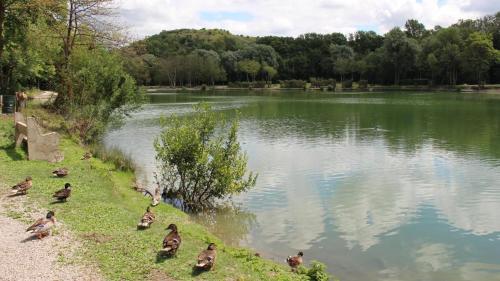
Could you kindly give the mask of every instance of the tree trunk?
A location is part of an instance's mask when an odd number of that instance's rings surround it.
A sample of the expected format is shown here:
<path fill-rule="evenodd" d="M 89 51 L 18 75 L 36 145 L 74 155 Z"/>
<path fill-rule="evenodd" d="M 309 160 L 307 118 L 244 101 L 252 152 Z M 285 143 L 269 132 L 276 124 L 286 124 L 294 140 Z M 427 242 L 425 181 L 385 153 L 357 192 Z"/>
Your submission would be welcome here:
<path fill-rule="evenodd" d="M 0 0 L 0 58 L 2 58 L 4 50 L 5 43 L 4 30 L 4 26 L 6 10 L 6 5 L 5 0 Z M 3 66 L 1 67 L 0 68 L 0 94 L 4 94 L 5 89 L 6 87 L 4 71 Z"/>

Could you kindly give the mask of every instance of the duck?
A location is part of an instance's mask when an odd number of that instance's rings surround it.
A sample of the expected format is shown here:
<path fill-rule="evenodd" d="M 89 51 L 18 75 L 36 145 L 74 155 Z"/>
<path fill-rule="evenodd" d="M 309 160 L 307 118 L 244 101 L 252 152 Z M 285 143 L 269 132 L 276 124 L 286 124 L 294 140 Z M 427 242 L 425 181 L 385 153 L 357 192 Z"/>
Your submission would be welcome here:
<path fill-rule="evenodd" d="M 34 222 L 26 231 L 26 232 L 30 232 L 35 235 L 39 240 L 49 235 L 50 234 L 50 230 L 55 226 L 56 221 L 55 217 L 55 213 L 52 211 L 50 211 L 47 213 L 45 218 L 41 218 Z"/>
<path fill-rule="evenodd" d="M 27 176 L 25 180 L 13 186 L 12 187 L 12 192 L 15 194 L 21 194 L 26 195 L 28 190 L 32 187 L 32 180 L 31 176 Z"/>
<path fill-rule="evenodd" d="M 66 177 L 69 173 L 69 170 L 66 168 L 59 168 L 55 170 L 52 173 L 54 176 L 62 178 L 62 177 Z"/>
<path fill-rule="evenodd" d="M 153 212 L 151 211 L 149 206 L 148 206 L 140 222 L 137 226 L 138 229 L 142 229 L 149 228 L 154 221 L 155 220 L 155 216 Z"/>
<path fill-rule="evenodd" d="M 181 244 L 181 237 L 178 232 L 177 226 L 174 224 L 170 224 L 167 228 L 167 230 L 171 230 L 165 237 L 163 241 L 163 249 L 160 251 L 168 255 L 175 255 Z"/>
<path fill-rule="evenodd" d="M 91 152 L 87 152 L 82 156 L 81 160 L 87 160 L 91 158 L 92 158 L 92 154 Z"/>
<path fill-rule="evenodd" d="M 65 202 L 71 195 L 71 185 L 70 183 L 66 183 L 63 189 L 56 191 L 53 195 L 53 197 L 60 201 L 64 201 Z"/>
<path fill-rule="evenodd" d="M 292 271 L 295 271 L 299 265 L 300 266 L 303 262 L 303 252 L 301 251 L 295 256 L 290 256 L 285 260 L 292 269 Z"/>
<path fill-rule="evenodd" d="M 155 189 L 155 192 L 153 196 L 152 194 L 152 204 L 150 205 L 155 206 L 156 206 L 160 203 L 161 199 L 161 195 L 160 188 L 158 185 Z"/>
<path fill-rule="evenodd" d="M 201 269 L 207 270 L 211 270 L 215 267 L 216 257 L 217 255 L 216 246 L 214 243 L 210 243 L 207 249 L 202 251 L 198 256 L 197 261 L 196 268 Z"/>

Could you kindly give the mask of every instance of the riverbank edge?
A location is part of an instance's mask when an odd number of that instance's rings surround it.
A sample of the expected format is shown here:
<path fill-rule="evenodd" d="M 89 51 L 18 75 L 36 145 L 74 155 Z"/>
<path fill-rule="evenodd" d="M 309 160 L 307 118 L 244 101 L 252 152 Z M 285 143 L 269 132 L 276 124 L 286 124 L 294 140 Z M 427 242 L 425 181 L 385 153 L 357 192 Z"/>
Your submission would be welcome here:
<path fill-rule="evenodd" d="M 338 83 L 337 86 L 334 90 L 329 90 L 325 87 L 321 88 L 314 88 L 310 87 L 302 88 L 282 88 L 278 86 L 274 86 L 267 88 L 241 88 L 229 87 L 225 85 L 207 86 L 206 88 L 198 87 L 180 87 L 158 86 L 143 86 L 147 93 L 152 93 L 164 91 L 185 91 L 189 92 L 194 91 L 204 91 L 208 92 L 213 91 L 252 90 L 250 91 L 294 91 L 301 90 L 305 92 L 320 92 L 340 94 L 347 93 L 371 93 L 394 92 L 439 92 L 462 93 L 493 94 L 500 94 L 500 85 L 493 84 L 491 85 L 485 85 L 481 88 L 476 85 L 458 85 L 454 87 L 446 86 L 397 86 L 371 85 L 366 88 L 359 88 L 355 86 L 352 88 L 343 88 Z"/>
<path fill-rule="evenodd" d="M 54 210 L 58 219 L 64 222 L 65 226 L 77 236 L 85 248 L 84 259 L 96 263 L 106 280 L 144 280 L 154 278 L 166 280 L 199 280 L 193 268 L 197 254 L 211 242 L 215 242 L 218 246 L 219 252 L 216 270 L 202 274 L 204 280 L 309 280 L 308 276 L 291 273 L 287 266 L 256 256 L 252 250 L 227 246 L 204 227 L 193 222 L 187 214 L 167 204 L 161 204 L 154 208 L 157 218 L 151 229 L 144 231 L 136 231 L 136 225 L 151 200 L 132 189 L 134 173 L 118 171 L 113 165 L 94 158 L 87 161 L 80 159 L 86 150 L 67 135 L 63 134 L 60 146 L 65 155 L 65 159 L 62 163 L 54 164 L 36 161 L 27 161 L 24 150 L 13 148 L 13 116 L 1 116 L 0 121 L 0 171 L 0 180 L 4 185 L 11 186 L 30 174 L 34 180 L 34 186 L 26 197 L 29 203 L 45 210 Z M 176 258 L 165 260 L 157 255 L 163 238 L 166 233 L 165 228 L 169 223 L 177 223 L 183 238 L 183 244 Z M 63 186 L 66 181 L 74 185 L 72 198 L 65 204 L 54 204 L 51 199 L 51 194 Z M 53 169 L 64 166 L 70 169 L 70 175 L 65 179 L 53 178 L 50 173 Z M 52 124 L 65 121 L 57 116 L 52 116 L 47 122 Z M 52 115 L 45 113 L 45 118 Z"/>

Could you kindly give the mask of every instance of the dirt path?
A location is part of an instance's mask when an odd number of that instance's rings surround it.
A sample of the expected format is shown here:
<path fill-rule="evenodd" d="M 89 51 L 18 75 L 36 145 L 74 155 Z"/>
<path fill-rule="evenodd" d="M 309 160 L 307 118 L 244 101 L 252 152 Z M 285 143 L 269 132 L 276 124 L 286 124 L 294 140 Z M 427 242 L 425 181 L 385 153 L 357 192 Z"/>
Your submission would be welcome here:
<path fill-rule="evenodd" d="M 7 197 L 6 192 L 0 192 L 0 280 L 18 281 L 29 280 L 103 280 L 96 269 L 89 266 L 84 267 L 76 264 L 81 264 L 78 260 L 77 254 L 79 249 L 78 242 L 64 229 L 64 225 L 58 224 L 56 234 L 48 237 L 42 240 L 33 239 L 25 230 L 29 226 L 27 222 L 29 218 L 33 219 L 44 216 L 42 212 L 28 212 L 26 205 L 25 198 L 21 197 Z M 0 189 L 6 191 L 3 185 Z"/>

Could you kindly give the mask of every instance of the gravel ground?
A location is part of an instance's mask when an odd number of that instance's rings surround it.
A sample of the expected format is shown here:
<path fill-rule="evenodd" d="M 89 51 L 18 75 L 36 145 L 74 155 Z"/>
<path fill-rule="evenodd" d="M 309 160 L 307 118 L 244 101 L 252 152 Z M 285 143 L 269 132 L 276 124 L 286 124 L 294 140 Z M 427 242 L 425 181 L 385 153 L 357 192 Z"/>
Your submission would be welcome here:
<path fill-rule="evenodd" d="M 35 212 L 27 214 L 25 206 L 25 198 L 21 196 L 15 197 L 8 197 L 6 193 L 2 193 L 0 197 L 0 280 L 4 281 L 45 280 L 103 280 L 94 266 L 84 266 L 76 265 L 76 263 L 80 263 L 76 255 L 81 248 L 77 240 L 67 231 L 61 223 L 57 223 L 57 233 L 41 240 L 33 239 L 28 232 L 24 232 L 29 225 L 21 221 L 28 220 L 27 216 L 34 221 L 38 218 L 44 216 L 43 212 Z M 14 219 L 10 216 L 20 216 L 22 219 Z M 21 216 L 18 214 L 25 214 Z"/>

